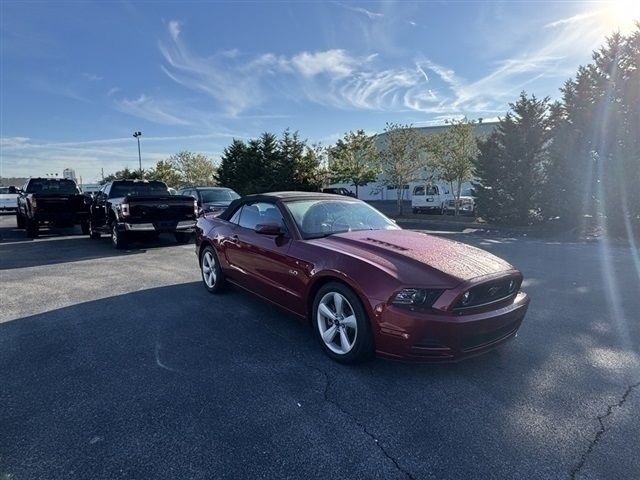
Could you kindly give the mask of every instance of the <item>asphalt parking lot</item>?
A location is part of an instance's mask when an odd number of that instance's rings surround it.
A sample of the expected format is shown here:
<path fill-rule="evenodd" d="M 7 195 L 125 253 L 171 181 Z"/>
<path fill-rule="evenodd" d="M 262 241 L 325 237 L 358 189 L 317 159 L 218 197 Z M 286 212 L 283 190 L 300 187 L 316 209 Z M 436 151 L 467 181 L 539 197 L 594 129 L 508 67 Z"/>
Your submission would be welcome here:
<path fill-rule="evenodd" d="M 506 258 L 523 271 L 532 305 L 517 338 L 496 351 L 455 365 L 418 365 L 379 360 L 355 367 L 338 366 L 322 354 L 307 326 L 237 289 L 220 296 L 209 295 L 201 285 L 193 245 L 176 245 L 169 236 L 151 244 L 133 245 L 131 251 L 115 251 L 106 238 L 97 242 L 66 230 L 31 241 L 15 228 L 15 216 L 0 216 L 0 479 L 226 478 L 499 479 L 640 479 L 640 262 L 638 253 L 620 245 L 563 243 L 456 233 L 455 238 L 478 245 Z"/>

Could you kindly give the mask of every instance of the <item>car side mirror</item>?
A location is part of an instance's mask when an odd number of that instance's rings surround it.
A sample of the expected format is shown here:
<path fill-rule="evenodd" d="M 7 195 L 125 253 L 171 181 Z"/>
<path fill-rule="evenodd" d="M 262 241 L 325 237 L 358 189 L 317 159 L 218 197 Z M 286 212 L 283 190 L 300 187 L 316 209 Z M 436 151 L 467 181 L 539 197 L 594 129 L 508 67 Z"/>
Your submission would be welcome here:
<path fill-rule="evenodd" d="M 270 223 L 266 224 L 260 224 L 256 225 L 255 230 L 256 233 L 266 235 L 274 235 L 278 236 L 283 234 L 283 231 L 280 225 L 275 223 Z"/>

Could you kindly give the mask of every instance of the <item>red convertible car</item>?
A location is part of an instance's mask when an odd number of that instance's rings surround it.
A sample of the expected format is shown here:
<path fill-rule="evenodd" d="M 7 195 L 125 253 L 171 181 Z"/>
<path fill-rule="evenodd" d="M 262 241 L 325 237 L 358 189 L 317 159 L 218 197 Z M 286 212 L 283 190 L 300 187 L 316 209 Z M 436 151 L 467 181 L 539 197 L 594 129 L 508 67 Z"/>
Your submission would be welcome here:
<path fill-rule="evenodd" d="M 491 349 L 515 336 L 527 310 L 529 298 L 520 288 L 523 275 L 508 263 L 487 252 L 462 243 L 414 231 L 403 230 L 373 207 L 359 200 L 342 196 L 307 192 L 281 192 L 246 196 L 235 201 L 220 215 L 204 214 L 196 224 L 196 248 L 204 285 L 210 293 L 219 293 L 226 283 L 233 283 L 279 306 L 310 323 L 324 351 L 335 360 L 346 363 L 361 361 L 376 354 L 387 357 L 425 361 L 451 361 L 475 355 Z"/>

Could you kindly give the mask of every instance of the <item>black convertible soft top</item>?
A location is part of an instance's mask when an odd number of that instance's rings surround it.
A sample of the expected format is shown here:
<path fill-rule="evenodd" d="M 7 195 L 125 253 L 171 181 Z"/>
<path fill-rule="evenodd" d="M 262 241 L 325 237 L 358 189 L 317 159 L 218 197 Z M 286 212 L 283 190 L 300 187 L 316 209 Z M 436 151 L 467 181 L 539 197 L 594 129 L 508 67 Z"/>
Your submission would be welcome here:
<path fill-rule="evenodd" d="M 233 201 L 232 200 L 231 204 L 217 217 L 228 221 L 236 210 L 239 205 L 258 202 L 271 202 L 275 203 L 279 201 L 284 201 L 300 199 L 339 199 L 344 200 L 349 198 L 341 195 L 328 194 L 317 192 L 291 191 L 284 191 L 282 192 L 273 192 L 247 195 Z"/>

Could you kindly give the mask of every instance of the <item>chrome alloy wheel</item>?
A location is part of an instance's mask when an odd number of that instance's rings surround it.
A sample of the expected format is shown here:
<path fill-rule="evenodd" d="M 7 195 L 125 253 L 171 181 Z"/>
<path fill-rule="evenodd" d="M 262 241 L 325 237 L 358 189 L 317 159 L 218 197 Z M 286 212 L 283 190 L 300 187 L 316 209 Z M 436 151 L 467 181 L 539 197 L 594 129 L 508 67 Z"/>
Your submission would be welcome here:
<path fill-rule="evenodd" d="M 206 251 L 202 256 L 202 276 L 204 281 L 208 288 L 214 288 L 217 280 L 216 267 L 216 261 L 214 256 L 211 251 Z"/>
<path fill-rule="evenodd" d="M 341 294 L 337 292 L 329 292 L 322 297 L 319 303 L 317 313 L 317 323 L 322 339 L 328 348 L 333 352 L 339 355 L 344 355 L 352 350 L 356 342 L 358 331 L 357 322 L 354 310 L 348 300 Z"/>

